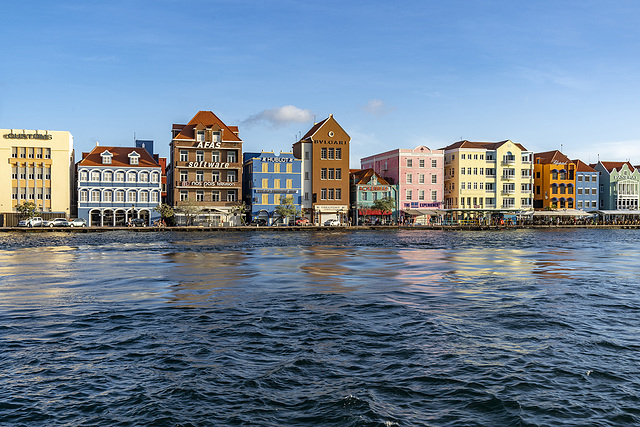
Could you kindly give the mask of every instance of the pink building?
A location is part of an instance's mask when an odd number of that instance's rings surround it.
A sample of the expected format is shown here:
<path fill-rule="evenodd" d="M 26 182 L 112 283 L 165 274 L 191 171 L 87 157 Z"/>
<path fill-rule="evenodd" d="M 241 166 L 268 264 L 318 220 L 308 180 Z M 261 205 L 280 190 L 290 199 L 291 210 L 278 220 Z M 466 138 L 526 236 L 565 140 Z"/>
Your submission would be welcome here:
<path fill-rule="evenodd" d="M 389 183 L 398 187 L 398 207 L 403 213 L 405 218 L 429 215 L 433 215 L 435 209 L 443 209 L 444 189 L 444 150 L 432 150 L 424 146 L 419 146 L 414 149 L 398 149 L 378 154 L 361 159 L 361 169 L 371 168 Z"/>

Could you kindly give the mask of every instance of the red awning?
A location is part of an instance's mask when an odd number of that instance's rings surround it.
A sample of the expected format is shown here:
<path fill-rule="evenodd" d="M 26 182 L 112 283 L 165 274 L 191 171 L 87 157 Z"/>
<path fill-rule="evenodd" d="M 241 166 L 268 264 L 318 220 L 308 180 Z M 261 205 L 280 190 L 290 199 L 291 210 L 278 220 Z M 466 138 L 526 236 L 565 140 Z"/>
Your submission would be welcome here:
<path fill-rule="evenodd" d="M 363 216 L 370 215 L 392 215 L 391 211 L 384 211 L 377 209 L 359 209 L 359 215 L 365 215 Z"/>

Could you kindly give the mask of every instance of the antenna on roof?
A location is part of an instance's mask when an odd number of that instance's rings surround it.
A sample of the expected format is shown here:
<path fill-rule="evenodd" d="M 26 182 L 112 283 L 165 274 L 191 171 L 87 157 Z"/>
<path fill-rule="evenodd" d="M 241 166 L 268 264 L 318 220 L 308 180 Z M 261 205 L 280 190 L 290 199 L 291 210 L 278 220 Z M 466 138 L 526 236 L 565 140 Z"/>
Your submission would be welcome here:
<path fill-rule="evenodd" d="M 134 138 L 134 142 L 136 139 L 136 133 L 134 130 L 134 136 L 133 134 Z"/>
<path fill-rule="evenodd" d="M 560 150 L 562 153 L 563 149 L 563 144 L 561 144 L 561 150 Z"/>

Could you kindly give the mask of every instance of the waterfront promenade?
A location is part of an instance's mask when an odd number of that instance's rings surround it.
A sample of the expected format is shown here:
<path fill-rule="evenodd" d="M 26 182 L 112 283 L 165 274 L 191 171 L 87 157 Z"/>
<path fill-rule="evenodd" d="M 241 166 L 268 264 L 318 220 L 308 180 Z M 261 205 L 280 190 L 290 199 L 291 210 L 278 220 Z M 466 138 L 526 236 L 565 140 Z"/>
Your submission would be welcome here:
<path fill-rule="evenodd" d="M 455 224 L 451 225 L 421 225 L 405 226 L 401 225 L 333 226 L 248 226 L 226 227 L 185 226 L 163 227 L 85 227 L 59 228 L 37 227 L 32 228 L 20 227 L 0 227 L 0 232 L 48 233 L 53 232 L 88 233 L 99 233 L 113 231 L 150 232 L 200 232 L 223 231 L 271 231 L 275 232 L 282 231 L 352 231 L 373 230 L 377 231 L 390 230 L 448 230 L 452 231 L 459 230 L 489 230 L 496 231 L 518 229 L 640 229 L 640 224 L 537 224 L 515 225 L 464 225 Z"/>

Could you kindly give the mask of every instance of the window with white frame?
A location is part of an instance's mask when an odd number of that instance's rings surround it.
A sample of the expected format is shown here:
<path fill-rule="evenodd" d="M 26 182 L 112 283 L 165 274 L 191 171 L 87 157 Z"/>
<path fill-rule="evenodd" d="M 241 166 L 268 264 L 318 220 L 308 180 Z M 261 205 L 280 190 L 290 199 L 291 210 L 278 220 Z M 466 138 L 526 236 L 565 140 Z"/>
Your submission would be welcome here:
<path fill-rule="evenodd" d="M 98 190 L 92 190 L 91 193 L 91 201 L 94 202 L 99 202 L 100 200 L 100 191 Z"/>
<path fill-rule="evenodd" d="M 115 177 L 116 182 L 124 182 L 125 175 L 124 172 L 116 172 Z"/>
<path fill-rule="evenodd" d="M 112 194 L 113 194 L 111 190 L 105 190 L 103 194 L 104 200 L 106 202 L 112 202 Z"/>
<path fill-rule="evenodd" d="M 128 202 L 135 202 L 137 201 L 136 192 L 137 191 L 131 190 L 128 193 Z"/>
<path fill-rule="evenodd" d="M 412 200 L 412 190 L 408 189 L 406 191 L 406 200 Z"/>
<path fill-rule="evenodd" d="M 437 199 L 437 190 L 432 190 L 431 193 L 431 199 L 432 201 L 436 201 Z"/>
<path fill-rule="evenodd" d="M 187 162 L 188 160 L 188 151 L 186 150 L 180 150 L 180 161 L 183 162 Z"/>
<path fill-rule="evenodd" d="M 204 151 L 200 150 L 196 151 L 196 161 L 199 162 L 203 162 L 204 160 Z"/>
<path fill-rule="evenodd" d="M 80 193 L 80 201 L 83 202 L 87 202 L 88 192 L 89 191 L 83 190 Z"/>
<path fill-rule="evenodd" d="M 140 202 L 148 202 L 148 193 L 147 191 L 144 191 L 140 192 Z"/>
<path fill-rule="evenodd" d="M 201 171 L 196 171 L 196 181 L 199 182 L 204 182 L 204 171 L 199 170 Z"/>
<path fill-rule="evenodd" d="M 180 181 L 184 182 L 187 181 L 188 181 L 188 171 L 184 170 L 181 170 L 180 173 Z"/>
<path fill-rule="evenodd" d="M 188 191 L 186 190 L 181 190 L 180 193 L 180 201 L 187 201 L 188 199 Z"/>
<path fill-rule="evenodd" d="M 227 162 L 230 163 L 236 163 L 236 159 L 237 159 L 235 151 L 228 151 L 227 154 Z"/>
<path fill-rule="evenodd" d="M 218 151 L 212 151 L 212 162 L 220 162 L 220 152 Z"/>
<path fill-rule="evenodd" d="M 98 171 L 92 171 L 91 174 L 91 180 L 92 182 L 96 182 L 100 181 L 100 172 Z"/>
<path fill-rule="evenodd" d="M 237 182 L 237 174 L 235 170 L 231 170 L 227 171 L 227 182 Z"/>
<path fill-rule="evenodd" d="M 230 202 L 235 202 L 237 198 L 237 194 L 236 190 L 227 190 L 227 201 Z"/>
<path fill-rule="evenodd" d="M 211 194 L 212 194 L 212 201 L 217 202 L 221 201 L 220 200 L 220 191 L 218 190 L 213 190 Z"/>
<path fill-rule="evenodd" d="M 159 174 L 157 173 L 152 173 L 151 176 L 151 180 L 154 184 L 155 183 L 159 182 Z"/>
<path fill-rule="evenodd" d="M 437 184 L 437 175 L 433 174 L 435 175 L 431 175 L 431 183 L 433 184 Z"/>
<path fill-rule="evenodd" d="M 121 203 L 125 201 L 125 192 L 121 190 L 117 191 L 116 192 L 116 202 L 121 202 Z"/>
<path fill-rule="evenodd" d="M 196 193 L 196 201 L 201 202 L 205 201 L 204 200 L 204 190 L 197 190 Z"/>
<path fill-rule="evenodd" d="M 148 182 L 149 180 L 149 174 L 146 172 L 142 172 L 140 175 L 140 181 L 143 182 Z"/>
<path fill-rule="evenodd" d="M 158 202 L 159 198 L 158 196 L 158 192 L 157 191 L 153 191 L 151 194 L 151 201 L 154 202 Z"/>
<path fill-rule="evenodd" d="M 127 181 L 130 182 L 136 182 L 136 172 L 128 172 L 127 177 Z"/>
<path fill-rule="evenodd" d="M 113 172 L 111 171 L 105 171 L 103 180 L 106 182 L 112 182 L 113 180 Z"/>

